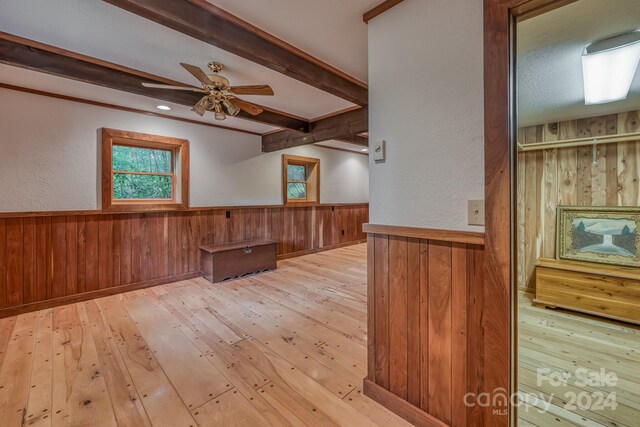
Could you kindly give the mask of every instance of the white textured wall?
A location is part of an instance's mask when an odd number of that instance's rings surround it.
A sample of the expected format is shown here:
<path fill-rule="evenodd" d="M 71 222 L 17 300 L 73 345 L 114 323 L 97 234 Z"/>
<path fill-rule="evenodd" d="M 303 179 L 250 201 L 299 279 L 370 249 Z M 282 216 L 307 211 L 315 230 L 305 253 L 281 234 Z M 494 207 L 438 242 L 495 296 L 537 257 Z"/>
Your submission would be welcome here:
<path fill-rule="evenodd" d="M 190 140 L 190 205 L 194 207 L 277 204 L 282 203 L 281 176 L 281 155 L 285 152 L 261 153 L 259 136 L 241 133 L 39 96 L 0 88 L 0 212 L 9 212 L 98 209 L 100 205 L 99 179 L 100 169 L 99 165 L 100 129 L 104 127 L 183 138 Z M 284 151 L 288 153 L 321 158 L 321 203 L 368 202 L 368 165 L 366 156 L 311 146 Z"/>
<path fill-rule="evenodd" d="M 370 219 L 372 223 L 445 229 L 482 231 L 482 227 L 467 226 L 467 199 L 483 199 L 483 6 L 480 0 L 407 0 L 369 22 L 370 140 L 387 140 L 387 163 L 370 165 Z"/>

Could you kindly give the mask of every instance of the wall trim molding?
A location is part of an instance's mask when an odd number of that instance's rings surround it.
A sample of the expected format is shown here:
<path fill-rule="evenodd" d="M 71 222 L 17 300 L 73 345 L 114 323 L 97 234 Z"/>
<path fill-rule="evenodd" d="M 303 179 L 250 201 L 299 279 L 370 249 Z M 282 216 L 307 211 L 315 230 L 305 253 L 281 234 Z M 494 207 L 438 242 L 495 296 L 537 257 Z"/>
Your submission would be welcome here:
<path fill-rule="evenodd" d="M 368 157 L 370 153 L 366 152 L 354 151 L 342 148 L 327 146 L 319 143 L 317 144 L 313 144 L 314 147 L 316 147 L 333 150 L 344 152 L 352 154 L 363 155 Z"/>
<path fill-rule="evenodd" d="M 8 307 L 0 309 L 0 318 L 3 318 L 54 307 L 64 305 L 86 301 L 98 298 L 145 288 L 187 280 L 200 277 L 200 271 L 196 272 L 190 272 L 177 275 L 114 287 L 102 289 L 41 301 L 12 307 Z"/>
<path fill-rule="evenodd" d="M 421 410 L 375 383 L 365 378 L 363 384 L 363 394 L 395 413 L 415 426 L 424 427 L 447 427 L 449 426 L 436 418 Z"/>
<path fill-rule="evenodd" d="M 484 245 L 484 233 L 455 230 L 434 229 L 414 227 L 409 227 L 389 225 L 373 224 L 363 224 L 363 232 L 370 234 L 380 234 L 422 239 L 431 240 L 435 240 L 458 243 L 462 243 L 476 245 Z"/>
<path fill-rule="evenodd" d="M 70 96 L 19 86 L 9 85 L 11 84 L 0 83 L 0 88 L 10 90 L 67 101 L 127 112 L 165 119 L 173 120 L 191 124 L 199 125 L 258 136 L 262 135 L 261 133 L 252 131 L 225 126 L 197 120 L 173 116 L 166 114 L 148 111 L 135 108 L 122 106 Z"/>
<path fill-rule="evenodd" d="M 0 212 L 0 219 L 14 218 L 35 217 L 68 216 L 71 215 L 79 216 L 98 215 L 114 215 L 137 214 L 153 213 L 172 212 L 184 212 L 205 211 L 251 209 L 269 209 L 286 208 L 301 209 L 309 206 L 286 206 L 279 204 L 277 205 L 248 205 L 226 206 L 214 206 L 192 207 L 185 209 L 165 209 L 142 211 L 124 211 L 112 212 L 100 210 L 85 210 L 26 212 Z M 327 203 L 314 205 L 314 207 L 368 206 L 369 202 L 358 202 L 354 203 Z"/>
<path fill-rule="evenodd" d="M 335 249 L 366 243 L 368 239 L 361 239 L 359 240 L 346 242 L 328 246 L 325 246 L 321 248 L 313 249 L 308 250 L 282 254 L 278 255 L 277 259 L 282 260 L 299 257 Z"/>

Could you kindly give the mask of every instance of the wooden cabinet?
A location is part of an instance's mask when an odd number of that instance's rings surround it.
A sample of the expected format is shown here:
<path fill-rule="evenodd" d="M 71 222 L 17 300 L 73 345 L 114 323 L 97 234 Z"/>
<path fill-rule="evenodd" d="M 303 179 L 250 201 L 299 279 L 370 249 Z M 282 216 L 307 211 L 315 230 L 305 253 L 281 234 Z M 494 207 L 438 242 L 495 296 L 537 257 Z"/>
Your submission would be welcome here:
<path fill-rule="evenodd" d="M 277 240 L 256 240 L 250 241 L 229 243 L 203 246 L 200 247 L 201 255 L 201 272 L 203 276 L 213 283 L 262 272 L 276 268 Z"/>
<path fill-rule="evenodd" d="M 540 258 L 536 265 L 536 295 L 534 302 L 542 306 L 559 307 L 634 323 L 640 324 L 640 269 Z"/>

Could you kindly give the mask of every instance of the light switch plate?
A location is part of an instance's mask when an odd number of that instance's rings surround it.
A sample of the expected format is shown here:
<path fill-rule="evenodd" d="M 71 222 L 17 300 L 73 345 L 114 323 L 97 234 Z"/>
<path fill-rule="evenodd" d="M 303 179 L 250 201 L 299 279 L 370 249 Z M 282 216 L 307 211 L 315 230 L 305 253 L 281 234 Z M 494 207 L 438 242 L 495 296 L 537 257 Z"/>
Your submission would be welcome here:
<path fill-rule="evenodd" d="M 468 225 L 485 225 L 485 217 L 484 200 L 468 200 Z"/>
<path fill-rule="evenodd" d="M 386 157 L 385 152 L 385 143 L 384 139 L 379 141 L 375 141 L 372 145 L 371 154 L 373 158 L 374 161 L 378 163 L 380 162 L 384 162 Z"/>

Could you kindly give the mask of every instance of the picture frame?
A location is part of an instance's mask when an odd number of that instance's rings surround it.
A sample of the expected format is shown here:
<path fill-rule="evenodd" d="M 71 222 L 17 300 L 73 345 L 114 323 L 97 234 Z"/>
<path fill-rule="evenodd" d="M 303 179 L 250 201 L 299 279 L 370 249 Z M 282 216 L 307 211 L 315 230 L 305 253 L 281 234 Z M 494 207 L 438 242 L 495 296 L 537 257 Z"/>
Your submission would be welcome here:
<path fill-rule="evenodd" d="M 607 264 L 630 267 L 640 267 L 640 207 L 595 207 L 573 206 L 559 206 L 557 210 L 556 258 L 569 260 Z"/>

